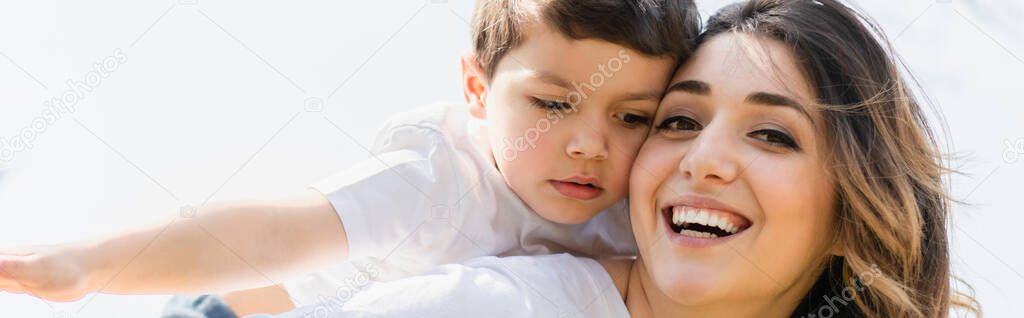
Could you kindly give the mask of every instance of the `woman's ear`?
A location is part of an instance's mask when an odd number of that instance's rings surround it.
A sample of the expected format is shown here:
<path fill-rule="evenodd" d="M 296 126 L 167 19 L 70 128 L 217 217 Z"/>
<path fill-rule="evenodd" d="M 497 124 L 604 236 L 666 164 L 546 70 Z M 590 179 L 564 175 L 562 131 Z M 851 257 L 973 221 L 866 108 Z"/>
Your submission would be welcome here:
<path fill-rule="evenodd" d="M 460 58 L 462 77 L 461 83 L 463 90 L 465 99 L 469 108 L 470 113 L 474 118 L 482 119 L 486 118 L 485 104 L 487 91 L 487 85 L 485 75 L 476 58 L 475 54 L 469 52 L 464 54 Z"/>

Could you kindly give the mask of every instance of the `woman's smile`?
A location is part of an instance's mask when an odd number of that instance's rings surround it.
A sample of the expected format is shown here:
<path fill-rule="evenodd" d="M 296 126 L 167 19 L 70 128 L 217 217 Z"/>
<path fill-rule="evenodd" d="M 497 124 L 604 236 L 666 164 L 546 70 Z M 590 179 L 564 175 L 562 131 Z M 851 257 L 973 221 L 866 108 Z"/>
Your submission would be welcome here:
<path fill-rule="evenodd" d="M 713 198 L 704 196 L 689 195 L 673 201 L 660 209 L 666 234 L 671 242 L 688 247 L 707 247 L 717 245 L 733 239 L 743 233 L 754 224 L 749 219 L 736 211 L 737 210 Z"/>

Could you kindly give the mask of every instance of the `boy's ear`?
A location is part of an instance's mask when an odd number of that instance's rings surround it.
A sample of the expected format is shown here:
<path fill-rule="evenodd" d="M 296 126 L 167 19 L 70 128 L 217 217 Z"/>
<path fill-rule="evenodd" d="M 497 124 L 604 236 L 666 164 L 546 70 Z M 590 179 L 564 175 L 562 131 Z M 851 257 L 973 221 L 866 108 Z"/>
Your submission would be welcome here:
<path fill-rule="evenodd" d="M 465 99 L 469 107 L 470 114 L 476 118 L 481 119 L 486 119 L 485 105 L 487 90 L 487 85 L 485 75 L 476 58 L 475 53 L 468 52 L 460 56 L 462 75 L 461 85 L 463 89 Z"/>

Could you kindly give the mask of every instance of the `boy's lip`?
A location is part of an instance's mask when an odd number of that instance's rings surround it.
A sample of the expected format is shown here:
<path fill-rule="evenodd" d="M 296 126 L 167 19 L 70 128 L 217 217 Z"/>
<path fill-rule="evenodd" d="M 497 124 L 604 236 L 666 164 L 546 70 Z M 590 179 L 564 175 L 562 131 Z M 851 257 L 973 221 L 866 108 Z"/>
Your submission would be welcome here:
<path fill-rule="evenodd" d="M 574 176 L 569 178 L 558 180 L 550 180 L 549 182 L 556 191 L 567 197 L 580 200 L 591 200 L 600 196 L 605 191 L 601 187 L 598 179 L 591 177 Z"/>
<path fill-rule="evenodd" d="M 592 186 L 597 188 L 601 188 L 600 180 L 594 177 L 584 176 L 575 176 L 559 180 L 553 180 L 556 181 L 574 183 L 585 185 L 588 184 Z"/>

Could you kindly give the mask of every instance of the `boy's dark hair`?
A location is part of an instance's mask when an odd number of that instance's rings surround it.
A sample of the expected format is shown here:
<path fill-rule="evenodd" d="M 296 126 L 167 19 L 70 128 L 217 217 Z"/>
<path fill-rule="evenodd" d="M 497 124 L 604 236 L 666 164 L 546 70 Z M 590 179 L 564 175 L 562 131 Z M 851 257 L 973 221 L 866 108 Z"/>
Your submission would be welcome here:
<path fill-rule="evenodd" d="M 533 18 L 572 39 L 597 39 L 621 45 L 649 56 L 671 56 L 679 60 L 685 59 L 694 51 L 700 27 L 700 18 L 693 0 L 477 0 L 472 23 L 473 44 L 477 61 L 490 80 L 499 61 L 511 50 L 521 44 L 525 27 Z"/>

